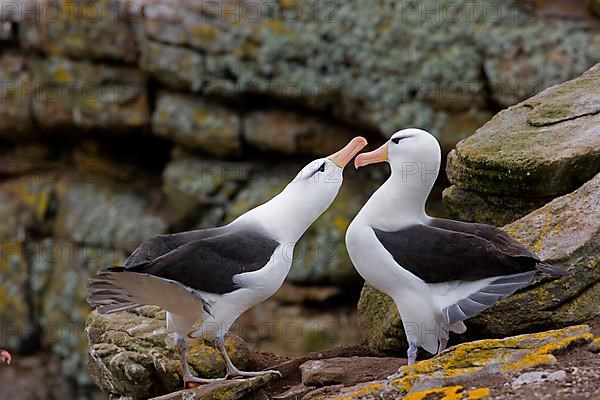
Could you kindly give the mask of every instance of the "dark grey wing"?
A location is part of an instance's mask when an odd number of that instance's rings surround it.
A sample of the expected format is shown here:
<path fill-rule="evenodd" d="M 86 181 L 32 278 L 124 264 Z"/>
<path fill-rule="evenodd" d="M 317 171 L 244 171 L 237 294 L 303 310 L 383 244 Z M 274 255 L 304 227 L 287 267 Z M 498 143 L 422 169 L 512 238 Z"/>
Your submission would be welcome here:
<path fill-rule="evenodd" d="M 267 264 L 279 243 L 262 233 L 250 230 L 238 230 L 228 229 L 222 234 L 186 243 L 165 254 L 148 262 L 128 268 L 129 271 L 144 273 L 178 282 L 193 289 L 211 293 L 224 294 L 238 289 L 233 279 L 237 274 L 259 270 Z"/>
<path fill-rule="evenodd" d="M 218 227 L 209 229 L 191 231 L 172 234 L 159 235 L 147 240 L 137 247 L 128 258 L 124 261 L 124 267 L 128 269 L 140 265 L 145 264 L 187 243 L 194 241 L 203 239 L 223 233 L 225 227 Z"/>
<path fill-rule="evenodd" d="M 398 264 L 423 280 L 428 283 L 435 283 L 453 281 L 473 281 L 487 278 L 511 275 L 534 270 L 538 262 L 537 258 L 507 254 L 494 245 L 491 241 L 473 234 L 460 232 L 420 224 L 410 226 L 395 232 L 387 232 L 374 229 L 376 235 L 380 242 L 393 257 Z"/>
<path fill-rule="evenodd" d="M 432 218 L 429 224 L 431 226 L 447 230 L 471 234 L 492 242 L 494 246 L 506 254 L 513 256 L 520 256 L 538 259 L 536 255 L 505 232 L 498 228 L 490 225 L 478 223 L 470 223 L 438 218 Z"/>

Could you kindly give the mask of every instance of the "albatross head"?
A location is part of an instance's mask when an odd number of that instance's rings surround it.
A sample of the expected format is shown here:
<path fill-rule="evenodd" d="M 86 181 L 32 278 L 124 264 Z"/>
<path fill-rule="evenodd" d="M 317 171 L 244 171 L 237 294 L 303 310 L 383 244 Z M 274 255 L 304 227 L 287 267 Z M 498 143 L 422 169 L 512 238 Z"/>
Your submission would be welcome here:
<path fill-rule="evenodd" d="M 441 158 L 441 152 L 440 147 L 436 139 L 429 132 L 419 129 L 412 128 L 399 131 L 393 134 L 389 140 L 376 150 L 358 155 L 355 160 L 355 167 L 357 168 L 371 164 L 385 161 L 390 163 L 392 170 L 392 174 L 401 175 L 404 182 L 411 180 L 413 177 L 423 182 L 435 181 L 439 169 Z"/>
<path fill-rule="evenodd" d="M 404 129 L 393 134 L 389 140 L 376 150 L 358 155 L 355 160 L 356 168 L 380 162 L 388 162 L 391 167 L 391 176 L 371 197 L 359 214 L 372 226 L 389 229 L 393 229 L 399 226 L 426 218 L 425 203 L 438 175 L 441 157 L 440 147 L 436 139 L 426 131 L 419 129 Z M 393 208 L 393 213 L 387 212 Z"/>
<path fill-rule="evenodd" d="M 335 198 L 343 182 L 343 170 L 347 163 L 351 161 L 357 153 L 365 147 L 368 142 L 362 137 L 355 137 L 345 146 L 337 152 L 326 157 L 309 162 L 281 192 L 271 200 L 248 213 L 252 217 L 267 225 L 272 235 L 279 240 L 296 241 L 313 222 L 328 208 Z"/>
<path fill-rule="evenodd" d="M 354 157 L 359 152 L 367 145 L 367 140 L 360 136 L 354 138 L 345 146 L 337 152 L 326 157 L 317 159 L 310 162 L 304 167 L 299 172 L 283 191 L 282 194 L 292 194 L 304 204 L 315 211 L 316 217 L 328 208 L 335 198 L 343 182 L 343 172 L 344 168 Z"/>

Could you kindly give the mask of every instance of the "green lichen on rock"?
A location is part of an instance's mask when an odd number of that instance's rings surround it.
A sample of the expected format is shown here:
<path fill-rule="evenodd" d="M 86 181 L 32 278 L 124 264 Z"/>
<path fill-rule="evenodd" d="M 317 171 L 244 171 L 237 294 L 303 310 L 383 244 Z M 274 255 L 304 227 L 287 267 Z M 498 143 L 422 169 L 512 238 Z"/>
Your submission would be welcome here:
<path fill-rule="evenodd" d="M 534 198 L 489 194 L 463 189 L 455 185 L 452 185 L 444 190 L 442 194 L 444 204 L 451 218 L 463 221 L 484 223 L 496 226 L 502 226 L 524 216 L 530 212 L 546 204 L 551 198 L 544 197 L 538 198 Z"/>
<path fill-rule="evenodd" d="M 174 159 L 168 163 L 163 172 L 163 190 L 169 199 L 173 210 L 177 215 L 179 219 L 197 215 L 211 207 L 223 207 L 238 191 L 247 180 L 253 168 L 250 163 L 242 162 L 228 162 L 211 159 L 205 159 L 188 156 L 182 156 Z"/>
<path fill-rule="evenodd" d="M 458 144 L 448 157 L 447 173 L 451 182 L 460 188 L 483 193 L 510 196 L 521 193 L 523 197 L 546 197 L 559 195 L 574 189 L 597 173 L 600 163 L 600 115 L 598 105 L 597 87 L 600 82 L 600 65 L 597 65 L 576 79 L 548 89 L 525 101 L 500 112 L 473 135 Z"/>
<path fill-rule="evenodd" d="M 514 372 L 529 368 L 555 363 L 557 359 L 554 355 L 573 347 L 590 343 L 593 339 L 590 328 L 584 324 L 561 329 L 498 339 L 489 339 L 460 344 L 444 351 L 440 356 L 419 362 L 412 366 L 404 366 L 395 374 L 382 381 L 377 381 L 342 389 L 335 393 L 311 398 L 311 400 L 329 400 L 338 399 L 353 400 L 379 398 L 387 398 L 424 399 L 427 393 L 434 395 L 451 393 L 457 396 L 448 399 L 471 399 L 482 398 L 490 393 L 485 388 L 463 391 L 457 385 L 463 383 L 470 384 L 474 378 L 485 375 L 494 375 Z"/>
<path fill-rule="evenodd" d="M 69 178 L 64 178 L 57 183 L 56 190 L 58 205 L 54 227 L 54 236 L 61 238 L 67 238 L 77 243 L 86 244 L 106 248 L 119 248 L 125 251 L 132 251 L 143 241 L 151 237 L 165 232 L 168 226 L 167 222 L 150 209 L 149 201 L 139 193 L 129 188 L 104 181 L 98 177 L 90 182 L 75 181 Z"/>
<path fill-rule="evenodd" d="M 77 128 L 90 129 L 102 129 L 118 131 L 139 131 L 149 124 L 150 116 L 145 77 L 134 67 L 114 66 L 92 63 L 88 61 L 76 61 L 60 57 L 33 57 L 28 59 L 27 66 L 31 74 L 35 95 L 30 98 L 34 117 L 41 129 Z"/>
<path fill-rule="evenodd" d="M 261 150 L 274 151 L 285 154 L 312 154 L 321 156 L 330 155 L 342 147 L 352 138 L 352 134 L 347 129 L 337 125 L 324 122 L 317 118 L 290 112 L 272 111 L 256 111 L 244 117 L 244 136 L 247 142 Z"/>
<path fill-rule="evenodd" d="M 133 399 L 143 399 L 175 391 L 182 387 L 182 370 L 174 341 L 168 335 L 166 329 L 165 313 L 157 307 L 145 306 L 134 310 L 107 315 L 103 315 L 93 312 L 88 319 L 85 328 L 89 344 L 89 368 L 92 379 L 102 390 L 108 393 Z M 209 378 L 223 377 L 225 373 L 225 364 L 216 348 L 201 340 L 191 341 L 187 354 L 192 373 Z M 229 354 L 235 364 L 242 369 L 247 367 L 250 356 L 249 350 L 239 338 L 232 335 L 227 337 L 226 344 Z"/>
<path fill-rule="evenodd" d="M 136 61 L 136 42 L 133 29 L 129 23 L 129 12 L 137 8 L 127 5 L 116 0 L 87 0 L 75 2 L 68 0 L 60 0 L 47 4 L 23 3 L 13 6 L 19 9 L 18 13 L 7 7 L 7 14 L 17 14 L 19 18 L 19 36 L 20 44 L 26 49 L 40 50 L 50 55 L 60 55 L 72 57 L 78 59 L 85 58 L 103 60 L 109 59 L 131 63 Z"/>
<path fill-rule="evenodd" d="M 600 173 L 573 193 L 560 197 L 509 225 L 503 229 L 548 262 L 568 270 L 569 274 L 558 279 L 538 278 L 514 294 L 500 301 L 479 315 L 466 321 L 468 329 L 464 335 L 451 337 L 461 340 L 485 337 L 496 337 L 585 322 L 599 317 L 600 286 L 600 228 Z M 359 304 L 359 312 L 364 329 L 372 333 L 368 337 L 369 346 L 384 351 L 401 351 L 406 347 L 401 321 L 393 301 L 379 291 L 367 286 L 363 290 Z"/>
<path fill-rule="evenodd" d="M 173 94 L 164 92 L 159 95 L 156 107 L 152 118 L 154 134 L 168 138 L 191 149 L 197 149 L 210 154 L 225 155 L 238 154 L 241 150 L 241 143 L 240 139 L 241 125 L 240 118 L 236 113 L 217 104 L 206 101 L 200 97 L 178 94 Z"/>
<path fill-rule="evenodd" d="M 457 5 L 449 1 L 427 1 L 416 4 L 386 1 L 375 4 L 337 0 L 321 6 L 308 2 L 294 2 L 291 13 L 282 2 L 258 6 L 253 18 L 244 14 L 245 6 L 235 3 L 225 18 L 213 10 L 185 1 L 148 5 L 141 24 L 144 63 L 154 78 L 174 88 L 229 98 L 259 95 L 290 101 L 387 133 L 408 126 L 420 126 L 440 135 L 443 125 L 436 123 L 438 110 L 464 111 L 474 107 L 483 108 L 488 96 L 503 105 L 509 105 L 532 95 L 550 85 L 569 79 L 599 61 L 600 39 L 575 22 L 544 20 L 514 3 L 497 4 L 487 1 Z M 456 18 L 450 20 L 443 14 L 449 9 L 456 10 Z M 497 18 L 488 18 L 490 8 L 498 12 Z M 584 49 L 574 53 L 573 48 Z"/>

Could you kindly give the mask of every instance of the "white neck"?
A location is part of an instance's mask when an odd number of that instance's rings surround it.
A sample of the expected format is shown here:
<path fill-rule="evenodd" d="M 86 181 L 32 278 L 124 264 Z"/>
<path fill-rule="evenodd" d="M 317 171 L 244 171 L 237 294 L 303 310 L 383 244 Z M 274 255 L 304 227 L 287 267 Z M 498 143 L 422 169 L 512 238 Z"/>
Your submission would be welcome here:
<path fill-rule="evenodd" d="M 244 222 L 251 222 L 263 227 L 269 234 L 272 238 L 283 244 L 295 244 L 310 226 L 321 214 L 327 207 L 321 209 L 310 202 L 304 199 L 296 197 L 293 192 L 284 190 L 267 202 L 249 211 L 241 216 L 235 221 Z"/>
<path fill-rule="evenodd" d="M 417 223 L 425 223 L 429 218 L 425 210 L 425 204 L 437 177 L 437 172 L 423 175 L 406 174 L 402 171 L 396 171 L 392 166 L 392 173 L 388 179 L 371 197 L 358 214 L 356 219 L 375 228 L 387 231 L 392 231 L 401 227 Z"/>

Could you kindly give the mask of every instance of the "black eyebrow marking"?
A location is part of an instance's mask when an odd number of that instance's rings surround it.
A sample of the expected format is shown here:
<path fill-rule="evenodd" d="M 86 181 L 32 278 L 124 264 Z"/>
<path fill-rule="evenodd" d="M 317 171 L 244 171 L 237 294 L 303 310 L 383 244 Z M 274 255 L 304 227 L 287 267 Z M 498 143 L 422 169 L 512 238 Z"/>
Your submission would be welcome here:
<path fill-rule="evenodd" d="M 393 143 L 398 144 L 400 140 L 412 137 L 414 137 L 414 135 L 408 135 L 404 136 L 401 136 L 393 138 L 391 140 Z"/>
<path fill-rule="evenodd" d="M 325 172 L 325 168 L 326 162 L 325 160 L 320 166 L 320 167 L 313 171 L 307 178 L 308 179 L 312 177 L 318 172 Z"/>

